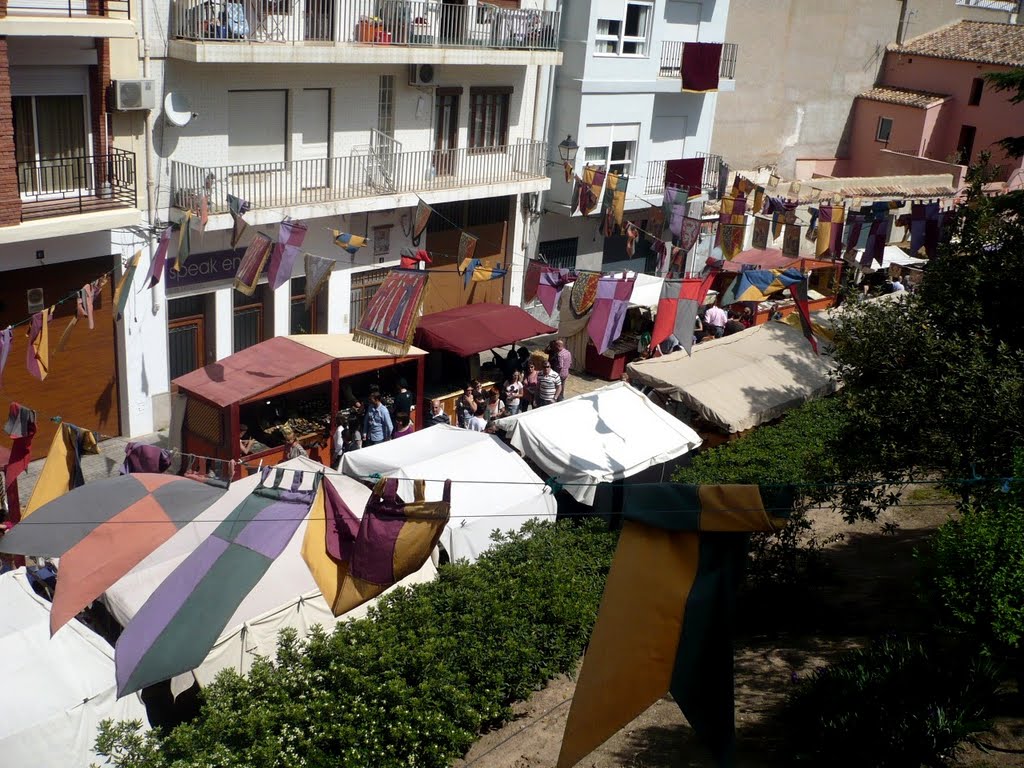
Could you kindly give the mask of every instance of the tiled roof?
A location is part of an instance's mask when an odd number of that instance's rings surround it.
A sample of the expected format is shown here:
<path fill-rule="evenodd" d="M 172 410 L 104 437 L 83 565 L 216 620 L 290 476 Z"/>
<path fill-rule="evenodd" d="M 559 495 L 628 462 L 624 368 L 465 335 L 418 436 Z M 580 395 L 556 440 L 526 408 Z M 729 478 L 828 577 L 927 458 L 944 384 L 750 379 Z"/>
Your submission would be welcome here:
<path fill-rule="evenodd" d="M 901 53 L 948 59 L 1024 68 L 1024 25 L 962 20 L 911 39 L 901 45 L 895 44 L 889 46 L 887 50 Z"/>
<path fill-rule="evenodd" d="M 925 108 L 941 102 L 951 97 L 947 95 L 885 86 L 878 86 L 870 89 L 858 95 L 858 98 L 918 108 Z"/>

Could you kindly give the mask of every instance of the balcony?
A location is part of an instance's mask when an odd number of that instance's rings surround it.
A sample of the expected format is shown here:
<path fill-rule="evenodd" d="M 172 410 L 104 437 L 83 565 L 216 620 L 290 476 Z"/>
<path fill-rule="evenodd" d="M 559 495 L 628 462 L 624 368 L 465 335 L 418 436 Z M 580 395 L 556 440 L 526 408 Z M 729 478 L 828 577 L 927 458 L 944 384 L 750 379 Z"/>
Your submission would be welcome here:
<path fill-rule="evenodd" d="M 57 36 L 119 38 L 131 38 L 135 36 L 135 29 L 130 17 L 130 0 L 12 0 L 6 4 L 6 11 L 0 18 L 0 36 Z"/>
<path fill-rule="evenodd" d="M 283 219 L 283 208 L 293 217 L 318 217 L 358 211 L 414 206 L 418 195 L 431 202 L 532 192 L 547 189 L 550 183 L 546 170 L 547 143 L 522 140 L 515 144 L 481 149 L 402 151 L 399 142 L 377 141 L 347 157 L 208 167 L 173 161 L 171 171 L 172 204 L 182 210 L 193 209 L 200 194 L 212 183 L 216 192 L 210 197 L 210 214 L 227 214 L 226 197 L 230 194 L 249 201 L 252 212 L 252 223 L 269 223 Z M 230 222 L 226 217 L 221 222 L 211 221 L 211 228 L 229 228 Z"/>
<path fill-rule="evenodd" d="M 412 0 L 252 0 L 244 3 L 217 0 L 175 0 L 172 12 L 170 55 L 193 62 L 254 63 L 470 64 L 561 64 L 558 43 L 560 12 Z"/>
<path fill-rule="evenodd" d="M 718 155 L 698 152 L 695 157 L 701 157 L 705 159 L 702 181 L 702 191 L 712 199 L 718 197 L 720 173 L 723 159 Z M 666 160 L 652 160 L 647 163 L 646 184 L 644 190 L 644 195 L 659 195 L 664 193 L 665 186 Z"/>
<path fill-rule="evenodd" d="M 681 78 L 681 65 L 683 50 L 686 43 L 678 41 L 663 41 L 660 60 L 659 73 L 659 78 Z M 719 90 L 731 91 L 735 89 L 734 81 L 738 52 L 738 44 L 732 43 L 723 43 L 719 75 L 720 82 Z"/>

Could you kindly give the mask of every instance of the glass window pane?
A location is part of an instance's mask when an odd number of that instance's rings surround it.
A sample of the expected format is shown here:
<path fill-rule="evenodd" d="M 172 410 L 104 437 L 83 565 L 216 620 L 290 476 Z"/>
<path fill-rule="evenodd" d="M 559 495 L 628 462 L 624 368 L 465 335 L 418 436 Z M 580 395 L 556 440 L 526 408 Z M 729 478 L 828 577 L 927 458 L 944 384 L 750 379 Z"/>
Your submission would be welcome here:
<path fill-rule="evenodd" d="M 625 35 L 635 37 L 644 36 L 646 32 L 647 19 L 649 7 L 645 6 L 631 4 L 626 6 Z"/>
<path fill-rule="evenodd" d="M 587 147 L 584 152 L 585 162 L 590 163 L 599 163 L 604 164 L 607 158 L 607 147 Z"/>

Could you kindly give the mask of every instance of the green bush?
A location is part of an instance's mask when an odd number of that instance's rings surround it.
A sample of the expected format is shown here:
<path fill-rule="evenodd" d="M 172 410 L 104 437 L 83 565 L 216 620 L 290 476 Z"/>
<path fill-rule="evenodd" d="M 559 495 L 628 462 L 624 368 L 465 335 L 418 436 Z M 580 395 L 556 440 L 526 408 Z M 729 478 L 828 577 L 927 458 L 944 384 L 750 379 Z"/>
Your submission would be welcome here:
<path fill-rule="evenodd" d="M 225 671 L 206 689 L 199 717 L 166 733 L 140 737 L 130 727 L 105 723 L 98 741 L 99 751 L 120 768 L 182 768 L 204 766 L 259 768 L 263 766 L 334 768 L 443 767 L 466 752 L 481 730 L 499 725 L 510 715 L 509 704 L 524 698 L 555 675 L 572 670 L 589 639 L 617 538 L 598 521 L 583 523 L 529 523 L 522 532 L 501 536 L 500 543 L 473 565 L 459 563 L 441 568 L 436 581 L 388 595 L 365 619 L 343 625 L 330 634 L 317 630 L 304 642 L 297 642 L 293 633 L 282 633 L 275 663 L 261 659 L 246 677 Z"/>
<path fill-rule="evenodd" d="M 749 483 L 766 485 L 796 484 L 802 487 L 788 525 L 779 532 L 770 534 L 757 533 L 752 536 L 747 581 L 752 589 L 797 584 L 820 564 L 819 551 L 822 545 L 814 536 L 812 525 L 805 513 L 809 506 L 822 498 L 834 474 L 827 445 L 841 432 L 845 410 L 840 396 L 811 401 L 787 414 L 779 423 L 762 427 L 737 439 L 696 454 L 690 465 L 677 470 L 672 477 L 675 482 L 698 484 Z"/>
<path fill-rule="evenodd" d="M 789 697 L 783 715 L 788 751 L 798 763 L 838 767 L 916 768 L 946 765 L 953 757 L 959 745 L 972 734 L 989 728 L 988 715 L 1000 681 L 999 670 L 990 660 L 945 650 L 937 651 L 912 640 L 888 638 L 842 656 L 837 662 L 810 675 Z"/>

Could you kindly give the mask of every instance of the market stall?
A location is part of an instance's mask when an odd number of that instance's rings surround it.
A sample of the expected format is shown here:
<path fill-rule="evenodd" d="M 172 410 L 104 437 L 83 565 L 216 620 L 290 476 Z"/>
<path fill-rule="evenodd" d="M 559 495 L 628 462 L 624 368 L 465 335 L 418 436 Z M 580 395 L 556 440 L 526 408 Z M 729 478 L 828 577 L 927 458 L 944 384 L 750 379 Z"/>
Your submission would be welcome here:
<path fill-rule="evenodd" d="M 734 274 L 748 268 L 769 269 L 784 269 L 795 268 L 808 276 L 808 305 L 810 311 L 823 310 L 833 306 L 841 281 L 845 262 L 801 257 L 794 257 L 783 254 L 780 249 L 760 249 L 754 248 L 743 251 L 730 260 L 723 262 L 723 274 L 714 282 L 714 288 L 723 292 Z M 761 302 L 751 308 L 755 310 L 755 324 L 760 325 L 777 316 L 785 317 L 796 310 L 795 303 L 787 294 L 776 299 Z"/>
<path fill-rule="evenodd" d="M 354 341 L 349 334 L 311 334 L 272 338 L 173 380 L 172 387 L 182 398 L 175 398 L 175 407 L 183 407 L 180 451 L 223 460 L 225 467 L 186 466 L 182 469 L 206 473 L 211 471 L 223 477 L 231 470 L 228 462 L 243 459 L 273 465 L 287 458 L 284 426 L 289 427 L 310 457 L 329 464 L 337 414 L 345 415 L 358 401 L 364 403 L 372 386 L 377 386 L 386 405 L 400 378 L 415 384 L 417 392 L 423 392 L 425 351 L 412 346 L 406 355 L 397 357 Z M 416 409 L 412 418 L 418 429 L 422 426 L 423 409 Z"/>
<path fill-rule="evenodd" d="M 416 331 L 415 344 L 430 352 L 426 366 L 426 399 L 440 399 L 445 412 L 455 419 L 455 402 L 462 393 L 465 381 L 482 378 L 479 353 L 543 335 L 556 333 L 557 329 L 541 322 L 520 308 L 502 304 L 480 303 L 422 316 Z"/>
<path fill-rule="evenodd" d="M 345 454 L 341 468 L 346 475 L 364 480 L 377 476 L 400 478 L 399 494 L 404 500 L 412 497 L 412 479 L 426 479 L 425 500 L 434 501 L 441 499 L 444 479 L 451 479 L 451 518 L 439 541 L 453 561 L 464 558 L 473 562 L 492 545 L 491 534 L 493 530 L 516 531 L 528 520 L 537 518 L 554 520 L 557 505 L 551 491 L 518 454 L 493 435 L 440 425 L 403 438 Z"/>
<path fill-rule="evenodd" d="M 565 488 L 568 493 L 583 504 L 593 505 L 598 485 L 631 477 L 650 467 L 665 463 L 699 447 L 702 441 L 694 430 L 660 407 L 627 383 L 618 382 L 597 390 L 496 421 L 498 428 L 504 431 L 511 445 Z"/>

